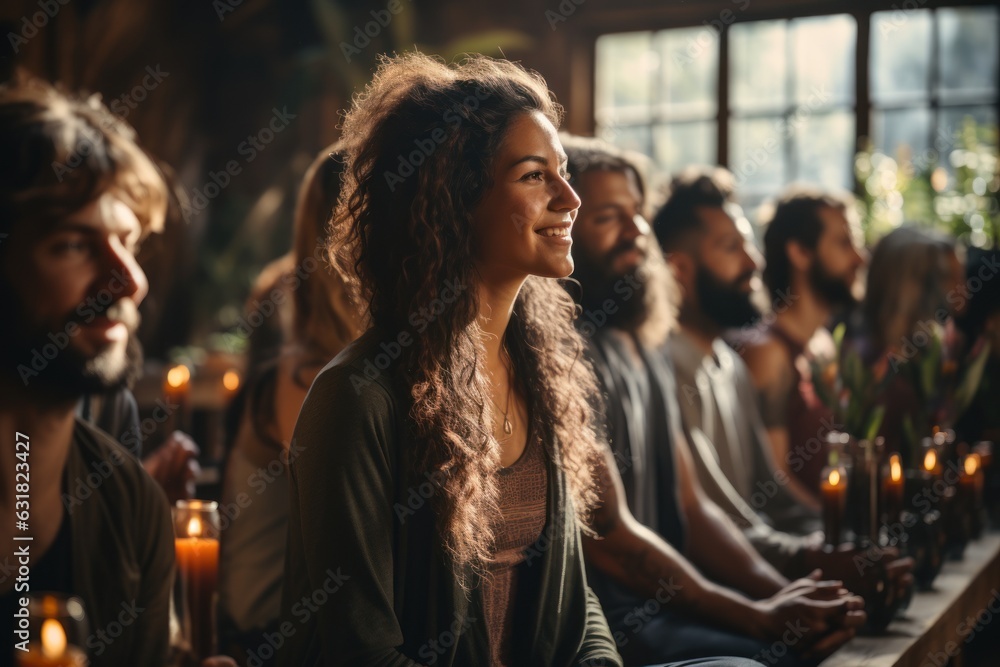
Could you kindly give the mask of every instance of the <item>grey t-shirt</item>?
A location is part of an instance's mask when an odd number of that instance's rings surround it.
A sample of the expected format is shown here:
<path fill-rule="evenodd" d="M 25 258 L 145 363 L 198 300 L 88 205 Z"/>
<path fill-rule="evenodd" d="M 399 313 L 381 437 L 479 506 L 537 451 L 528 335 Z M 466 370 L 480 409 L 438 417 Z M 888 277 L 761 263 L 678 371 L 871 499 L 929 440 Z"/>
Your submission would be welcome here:
<path fill-rule="evenodd" d="M 739 499 L 776 528 L 793 533 L 804 533 L 815 529 L 817 521 L 815 513 L 799 505 L 789 492 L 773 461 L 773 456 L 760 415 L 755 389 L 744 361 L 720 338 L 713 342 L 712 353 L 708 354 L 682 329 L 673 332 L 662 350 L 673 362 L 678 386 L 678 398 L 684 431 L 688 435 L 700 481 L 710 498 L 731 514 L 746 515 L 745 508 L 738 506 Z"/>

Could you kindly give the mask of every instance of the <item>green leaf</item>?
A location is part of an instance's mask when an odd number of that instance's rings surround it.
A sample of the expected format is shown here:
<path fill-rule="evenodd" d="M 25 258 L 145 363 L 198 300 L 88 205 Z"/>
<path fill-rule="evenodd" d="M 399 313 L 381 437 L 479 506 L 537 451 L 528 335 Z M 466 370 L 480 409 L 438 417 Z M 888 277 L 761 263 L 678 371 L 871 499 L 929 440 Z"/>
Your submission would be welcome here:
<path fill-rule="evenodd" d="M 961 416 L 971 403 L 981 382 L 990 351 L 990 343 L 985 343 L 983 348 L 967 369 L 960 384 L 955 393 L 955 419 Z"/>
<path fill-rule="evenodd" d="M 872 442 L 878 433 L 883 421 L 885 414 L 885 406 L 880 404 L 874 408 L 869 419 L 869 423 L 864 438 Z"/>
<path fill-rule="evenodd" d="M 833 341 L 838 352 L 841 350 L 846 330 L 846 324 L 842 322 L 837 325 L 832 333 Z"/>

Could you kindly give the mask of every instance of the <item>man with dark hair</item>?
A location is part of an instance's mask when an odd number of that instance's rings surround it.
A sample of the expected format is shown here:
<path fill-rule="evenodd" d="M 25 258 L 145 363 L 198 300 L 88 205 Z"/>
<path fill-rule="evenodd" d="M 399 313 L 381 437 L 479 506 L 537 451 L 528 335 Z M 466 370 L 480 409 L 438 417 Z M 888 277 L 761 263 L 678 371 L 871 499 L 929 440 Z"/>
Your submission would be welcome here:
<path fill-rule="evenodd" d="M 703 484 L 720 470 L 742 498 L 780 530 L 803 534 L 818 527 L 818 502 L 789 480 L 776 465 L 756 408 L 756 393 L 740 357 L 720 338 L 725 330 L 747 326 L 760 316 L 752 300 L 752 286 L 758 266 L 758 255 L 747 239 L 750 234 L 749 224 L 732 201 L 732 178 L 728 171 L 718 168 L 706 172 L 693 168 L 673 178 L 668 199 L 654 219 L 654 230 L 684 294 L 680 309 L 678 330 L 674 331 L 666 347 L 675 364 L 681 389 L 680 405 L 685 429 L 699 450 L 696 459 Z M 698 444 L 711 443 L 712 449 L 701 448 Z"/>
<path fill-rule="evenodd" d="M 736 347 L 746 363 L 759 394 L 760 409 L 777 468 L 789 476 L 790 483 L 818 500 L 821 469 L 826 465 L 825 449 L 809 445 L 815 439 L 825 443 L 825 435 L 834 427 L 831 410 L 819 401 L 811 385 L 810 356 L 818 353 L 832 360 L 836 357 L 832 338 L 826 326 L 836 311 L 845 311 L 855 304 L 854 292 L 858 273 L 864 262 L 857 241 L 856 225 L 851 222 L 853 201 L 848 195 L 840 196 L 802 187 L 793 187 L 781 196 L 771 210 L 763 213 L 765 260 L 763 279 L 770 297 L 771 314 L 767 324 L 744 330 L 739 337 Z"/>
<path fill-rule="evenodd" d="M 767 664 L 798 665 L 803 655 L 822 656 L 846 641 L 864 618 L 859 599 L 842 593 L 839 582 L 820 582 L 820 572 L 790 583 L 755 552 L 720 508 L 705 497 L 692 466 L 690 452 L 681 430 L 670 360 L 656 351 L 673 325 L 675 295 L 665 263 L 643 216 L 644 191 L 638 169 L 624 156 L 600 141 L 563 137 L 570 177 L 583 202 L 573 228 L 575 273 L 582 290 L 580 328 L 590 341 L 589 355 L 606 396 L 606 405 L 594 406 L 612 447 L 602 471 L 601 498 L 593 523 L 597 538 L 584 538 L 584 549 L 591 572 L 591 584 L 600 598 L 619 649 L 628 664 L 643 664 L 723 654 L 754 658 Z M 788 631 L 788 623 L 797 624 L 802 632 L 792 639 L 794 649 L 771 653 L 768 648 Z"/>
<path fill-rule="evenodd" d="M 8 546 L 2 557 L 30 568 L 30 577 L 0 580 L 0 614 L 10 624 L 33 592 L 48 591 L 82 598 L 91 635 L 81 639 L 92 666 L 165 665 L 168 654 L 168 624 L 174 561 L 174 544 L 169 507 L 162 492 L 134 457 L 112 437 L 75 416 L 77 405 L 84 395 L 112 393 L 124 386 L 136 364 L 138 307 L 147 291 L 147 280 L 134 255 L 143 236 L 162 229 L 167 203 L 167 189 L 159 170 L 135 142 L 133 133 L 96 99 L 71 98 L 40 82 L 21 78 L 0 88 L 0 289 L 10 300 L 10 318 L 0 330 L 0 485 L 0 539 Z M 26 650 L 26 642 L 6 650 Z"/>

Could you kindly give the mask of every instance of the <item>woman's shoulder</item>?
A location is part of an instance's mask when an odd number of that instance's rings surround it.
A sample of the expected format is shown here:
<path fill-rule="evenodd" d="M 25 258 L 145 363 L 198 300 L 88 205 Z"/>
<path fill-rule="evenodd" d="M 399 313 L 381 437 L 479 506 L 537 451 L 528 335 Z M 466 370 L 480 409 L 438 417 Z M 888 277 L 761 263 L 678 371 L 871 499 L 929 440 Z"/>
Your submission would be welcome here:
<path fill-rule="evenodd" d="M 318 373 L 309 391 L 309 399 L 335 399 L 357 405 L 393 407 L 397 401 L 398 385 L 397 378 L 399 362 L 405 346 L 378 329 L 370 329 L 345 348 Z"/>

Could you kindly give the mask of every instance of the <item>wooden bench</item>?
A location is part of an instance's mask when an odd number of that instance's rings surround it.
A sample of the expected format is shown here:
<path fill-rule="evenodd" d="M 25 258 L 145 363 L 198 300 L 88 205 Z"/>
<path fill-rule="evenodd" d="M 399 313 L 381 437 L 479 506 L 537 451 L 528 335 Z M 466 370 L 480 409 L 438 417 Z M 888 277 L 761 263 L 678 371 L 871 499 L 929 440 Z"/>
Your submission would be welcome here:
<path fill-rule="evenodd" d="M 987 622 L 1000 613 L 1000 533 L 992 532 L 969 544 L 962 561 L 946 561 L 930 592 L 916 592 L 904 616 L 893 621 L 883 636 L 857 636 L 822 663 L 822 667 L 944 667 L 953 656 L 955 664 L 961 664 L 961 654 L 966 641 L 977 633 L 977 615 Z M 1000 619 L 995 619 L 989 631 L 995 632 Z M 973 620 L 970 626 L 967 619 L 971 616 Z"/>

